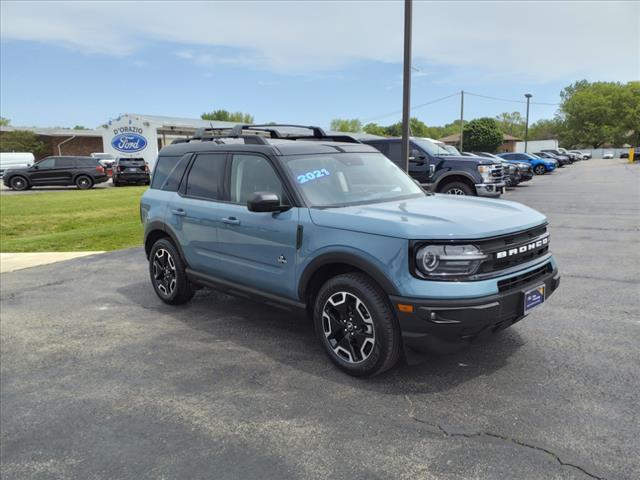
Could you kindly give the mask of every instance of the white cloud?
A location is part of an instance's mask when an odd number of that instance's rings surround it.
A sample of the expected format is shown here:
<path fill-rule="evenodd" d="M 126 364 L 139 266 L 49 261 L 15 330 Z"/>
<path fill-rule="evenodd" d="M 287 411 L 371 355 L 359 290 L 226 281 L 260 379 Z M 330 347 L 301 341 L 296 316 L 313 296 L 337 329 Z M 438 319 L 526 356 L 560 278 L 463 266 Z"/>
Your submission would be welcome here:
<path fill-rule="evenodd" d="M 206 67 L 223 64 L 300 74 L 337 70 L 356 61 L 402 62 L 403 2 L 174 2 L 17 2 L 3 1 L 0 6 L 2 39 L 28 40 L 57 44 L 89 54 L 130 55 L 152 43 L 165 42 L 178 44 L 176 56 Z M 625 80 L 640 79 L 640 3 L 607 1 L 513 2 L 414 2 L 414 63 L 431 63 L 432 78 L 438 78 L 434 65 L 481 68 L 489 78 L 524 76 L 530 81 L 548 81 L 581 77 Z"/>

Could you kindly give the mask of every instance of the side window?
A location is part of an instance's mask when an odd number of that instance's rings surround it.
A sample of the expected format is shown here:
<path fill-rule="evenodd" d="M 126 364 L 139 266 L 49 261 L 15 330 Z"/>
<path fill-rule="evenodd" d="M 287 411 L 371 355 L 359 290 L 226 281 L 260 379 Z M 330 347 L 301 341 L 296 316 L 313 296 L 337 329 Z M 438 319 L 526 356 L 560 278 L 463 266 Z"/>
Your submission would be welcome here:
<path fill-rule="evenodd" d="M 402 152 L 402 146 L 400 142 L 387 142 L 387 149 L 386 156 L 390 159 L 397 165 L 401 164 Z"/>
<path fill-rule="evenodd" d="M 508 155 L 503 155 L 502 157 L 508 160 L 513 160 L 515 159 L 515 155 L 513 154 L 506 154 Z"/>
<path fill-rule="evenodd" d="M 37 165 L 39 169 L 44 169 L 53 168 L 55 164 L 55 159 L 53 158 L 48 158 L 37 163 L 36 165 Z"/>
<path fill-rule="evenodd" d="M 162 190 L 166 191 L 170 191 L 174 192 L 178 190 L 183 176 L 190 159 L 192 155 L 187 154 L 178 161 L 169 173 L 163 186 L 162 185 Z"/>
<path fill-rule="evenodd" d="M 232 160 L 229 193 L 230 191 L 230 201 L 239 204 L 245 204 L 252 194 L 259 191 L 276 193 L 279 196 L 283 204 L 289 204 L 281 181 L 277 174 L 271 165 L 264 157 L 255 155 L 239 155 L 234 155 Z"/>
<path fill-rule="evenodd" d="M 220 198 L 222 189 L 221 187 L 224 176 L 225 163 L 226 154 L 201 154 L 196 157 L 188 174 L 186 189 L 186 195 L 201 198 L 216 200 Z"/>
<path fill-rule="evenodd" d="M 56 158 L 55 160 L 55 164 L 56 168 L 73 168 L 77 165 L 74 158 Z"/>
<path fill-rule="evenodd" d="M 150 188 L 160 189 L 164 183 L 168 175 L 174 167 L 181 157 L 173 156 L 159 156 L 156 163 L 152 176 L 152 182 Z"/>

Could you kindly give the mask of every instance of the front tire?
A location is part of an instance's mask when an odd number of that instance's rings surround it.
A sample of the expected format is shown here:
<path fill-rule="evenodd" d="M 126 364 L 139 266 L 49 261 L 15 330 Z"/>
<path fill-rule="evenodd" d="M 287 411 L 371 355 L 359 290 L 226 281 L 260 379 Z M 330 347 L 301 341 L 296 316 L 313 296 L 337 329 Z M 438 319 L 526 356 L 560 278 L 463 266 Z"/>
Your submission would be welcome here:
<path fill-rule="evenodd" d="M 76 178 L 75 183 L 77 188 L 81 190 L 84 190 L 89 189 L 93 187 L 93 180 L 89 177 L 85 175 L 81 175 Z"/>
<path fill-rule="evenodd" d="M 538 175 L 544 175 L 547 171 L 546 167 L 543 165 L 537 165 L 534 170 L 534 172 Z"/>
<path fill-rule="evenodd" d="M 350 273 L 337 276 L 327 281 L 321 288 L 316 299 L 313 318 L 316 333 L 329 357 L 340 369 L 353 376 L 373 376 L 388 370 L 396 364 L 400 355 L 401 344 L 399 327 L 386 295 L 379 286 L 366 275 L 361 273 Z"/>
<path fill-rule="evenodd" d="M 442 187 L 441 192 L 445 194 L 456 195 L 474 196 L 475 195 L 473 190 L 470 186 L 463 182 L 451 182 Z"/>
<path fill-rule="evenodd" d="M 154 289 L 159 298 L 165 303 L 173 305 L 179 305 L 188 302 L 195 295 L 195 290 L 193 286 L 189 281 L 186 274 L 186 267 L 177 250 L 173 243 L 167 239 L 164 238 L 157 241 L 152 248 L 149 257 L 149 268 L 150 278 Z"/>
<path fill-rule="evenodd" d="M 19 175 L 12 177 L 9 183 L 10 183 L 11 190 L 12 189 L 16 191 L 22 191 L 27 190 L 30 186 L 28 180 L 24 177 Z"/>

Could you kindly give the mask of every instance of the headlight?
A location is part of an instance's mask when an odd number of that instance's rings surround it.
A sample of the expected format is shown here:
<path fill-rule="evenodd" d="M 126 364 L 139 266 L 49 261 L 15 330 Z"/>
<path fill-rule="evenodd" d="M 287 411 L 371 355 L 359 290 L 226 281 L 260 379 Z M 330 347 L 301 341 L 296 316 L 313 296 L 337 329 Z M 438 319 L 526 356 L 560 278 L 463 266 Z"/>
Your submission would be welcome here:
<path fill-rule="evenodd" d="M 477 168 L 483 180 L 483 183 L 489 183 L 492 181 L 491 170 L 491 166 L 489 165 L 479 165 Z"/>
<path fill-rule="evenodd" d="M 512 165 L 509 165 L 508 169 L 509 173 L 515 173 L 517 171 L 517 167 L 515 165 L 511 164 Z"/>
<path fill-rule="evenodd" d="M 484 254 L 476 247 L 472 245 L 427 245 L 421 247 L 417 250 L 415 260 L 417 269 L 423 276 L 434 277 L 471 275 L 476 271 L 482 261 L 489 257 Z"/>

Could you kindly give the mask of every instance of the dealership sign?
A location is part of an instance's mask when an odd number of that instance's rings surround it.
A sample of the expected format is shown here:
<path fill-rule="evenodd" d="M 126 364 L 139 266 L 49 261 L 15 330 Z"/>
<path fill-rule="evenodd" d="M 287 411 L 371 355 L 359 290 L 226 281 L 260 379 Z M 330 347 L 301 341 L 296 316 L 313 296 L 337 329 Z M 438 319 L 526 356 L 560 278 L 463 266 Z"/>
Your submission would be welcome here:
<path fill-rule="evenodd" d="M 147 139 L 142 135 L 143 131 L 138 127 L 124 126 L 113 130 L 115 136 L 114 137 L 111 142 L 111 146 L 117 151 L 125 153 L 133 153 L 141 151 L 147 146 Z"/>

